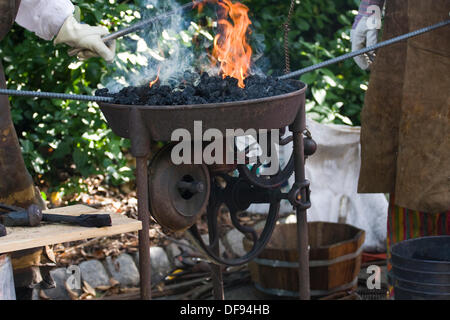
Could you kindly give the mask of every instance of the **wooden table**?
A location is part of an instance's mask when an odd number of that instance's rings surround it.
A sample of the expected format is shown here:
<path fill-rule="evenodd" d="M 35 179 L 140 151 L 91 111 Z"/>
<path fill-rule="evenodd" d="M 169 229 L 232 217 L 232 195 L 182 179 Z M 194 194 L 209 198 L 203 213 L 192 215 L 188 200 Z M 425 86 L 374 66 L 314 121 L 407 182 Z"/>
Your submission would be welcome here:
<path fill-rule="evenodd" d="M 72 241 L 82 240 L 142 230 L 142 225 L 141 221 L 123 216 L 117 213 L 105 212 L 83 205 L 73 205 L 44 211 L 44 213 L 48 213 L 72 216 L 84 214 L 110 214 L 112 225 L 108 227 L 95 228 L 83 227 L 66 224 L 52 224 L 43 222 L 40 226 L 34 227 L 7 227 L 7 235 L 0 238 L 0 299 L 15 299 L 10 261 L 7 253 L 16 251 Z"/>
<path fill-rule="evenodd" d="M 60 214 L 70 216 L 85 214 L 110 214 L 112 222 L 112 226 L 108 227 L 94 228 L 83 227 L 66 224 L 53 224 L 45 223 L 36 227 L 7 227 L 7 236 L 0 237 L 0 254 L 9 252 L 49 245 L 92 238 L 107 236 L 141 230 L 143 226 L 139 220 L 126 217 L 117 213 L 105 212 L 83 205 L 74 205 L 72 206 L 64 207 L 44 211 L 44 213 Z"/>

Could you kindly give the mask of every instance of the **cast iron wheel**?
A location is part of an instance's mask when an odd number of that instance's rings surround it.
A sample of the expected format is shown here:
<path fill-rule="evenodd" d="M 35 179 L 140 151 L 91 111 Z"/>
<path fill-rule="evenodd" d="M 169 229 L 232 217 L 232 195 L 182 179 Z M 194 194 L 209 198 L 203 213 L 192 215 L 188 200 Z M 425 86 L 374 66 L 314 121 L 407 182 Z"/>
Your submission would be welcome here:
<path fill-rule="evenodd" d="M 201 251 L 204 252 L 213 263 L 234 266 L 244 264 L 255 258 L 264 248 L 270 239 L 277 222 L 280 205 L 280 191 L 254 186 L 245 179 L 232 177 L 228 175 L 218 175 L 226 182 L 226 186 L 222 188 L 214 181 L 215 177 L 212 178 L 210 199 L 207 210 L 207 221 L 209 236 L 209 245 L 204 242 L 198 229 L 195 224 L 189 229 L 187 233 Z M 253 243 L 253 247 L 244 255 L 240 257 L 232 259 L 225 259 L 220 256 L 219 251 L 219 233 L 218 218 L 222 204 L 224 204 L 228 207 L 231 220 L 234 227 L 242 233 L 249 235 Z M 239 220 L 238 214 L 248 208 L 253 203 L 266 203 L 270 204 L 269 212 L 263 229 L 259 236 L 255 229 L 241 224 Z"/>
<path fill-rule="evenodd" d="M 210 192 L 210 177 L 208 169 L 205 165 L 186 164 L 174 165 L 171 159 L 171 151 L 174 144 L 168 144 L 158 151 L 156 155 L 153 157 L 149 166 L 149 203 L 150 213 L 160 225 L 172 231 L 184 231 L 194 224 L 197 219 L 206 211 Z"/>

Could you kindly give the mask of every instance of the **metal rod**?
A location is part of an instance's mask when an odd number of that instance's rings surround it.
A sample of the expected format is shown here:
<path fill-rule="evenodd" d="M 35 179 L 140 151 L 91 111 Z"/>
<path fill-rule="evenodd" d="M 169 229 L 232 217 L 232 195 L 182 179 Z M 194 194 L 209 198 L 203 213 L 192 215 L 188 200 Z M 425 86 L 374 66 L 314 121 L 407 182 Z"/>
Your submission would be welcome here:
<path fill-rule="evenodd" d="M 298 205 L 296 208 L 297 244 L 299 268 L 298 270 L 299 278 L 299 300 L 310 300 L 310 285 L 309 262 L 309 255 L 308 246 L 309 242 L 307 218 L 307 210 Z M 302 103 L 294 122 L 290 127 L 293 137 L 293 147 L 295 171 L 295 184 L 303 183 L 305 180 L 305 173 L 304 146 L 303 131 L 306 127 L 305 109 L 305 105 Z M 302 188 L 301 193 L 302 199 L 306 199 L 306 193 L 304 188 Z"/>
<path fill-rule="evenodd" d="M 450 24 L 450 19 L 428 27 L 423 28 L 409 33 L 396 37 L 362 49 L 345 54 L 340 56 L 317 64 L 295 71 L 277 78 L 281 80 L 299 76 L 312 71 L 334 64 L 342 61 L 374 50 L 385 46 L 393 44 L 397 42 L 405 40 L 409 38 L 417 36 L 424 33 L 432 31 Z"/>
<path fill-rule="evenodd" d="M 110 102 L 114 99 L 110 97 L 97 96 L 81 95 L 72 94 L 56 93 L 51 92 L 31 91 L 20 90 L 0 89 L 0 95 L 4 95 L 21 96 L 30 97 L 47 98 L 51 99 L 72 100 L 88 101 L 101 102 Z"/>
<path fill-rule="evenodd" d="M 223 276 L 221 265 L 216 264 L 214 263 L 210 263 L 211 273 L 211 277 L 213 285 L 213 296 L 215 300 L 224 300 Z"/>
<path fill-rule="evenodd" d="M 140 157 L 136 157 L 136 179 L 138 203 L 138 218 L 142 224 L 142 229 L 138 232 L 139 248 L 139 259 L 140 281 L 140 291 L 142 300 L 151 300 L 151 273 L 150 252 L 149 225 L 150 221 L 148 199 L 148 193 L 147 156 L 142 156 Z"/>
<path fill-rule="evenodd" d="M 211 270 L 211 278 L 213 286 L 213 296 L 215 300 L 224 300 L 224 295 L 223 278 L 222 269 L 220 264 L 213 263 L 209 263 Z M 208 231 L 210 246 L 212 243 L 210 242 L 214 240 L 214 229 L 211 224 L 211 221 L 208 221 Z M 219 241 L 215 241 L 215 243 L 211 248 L 216 255 L 220 257 L 220 245 Z M 208 211 L 210 210 L 214 211 L 215 209 L 214 205 L 208 205 Z M 210 214 L 208 214 L 208 219 L 212 218 Z"/>

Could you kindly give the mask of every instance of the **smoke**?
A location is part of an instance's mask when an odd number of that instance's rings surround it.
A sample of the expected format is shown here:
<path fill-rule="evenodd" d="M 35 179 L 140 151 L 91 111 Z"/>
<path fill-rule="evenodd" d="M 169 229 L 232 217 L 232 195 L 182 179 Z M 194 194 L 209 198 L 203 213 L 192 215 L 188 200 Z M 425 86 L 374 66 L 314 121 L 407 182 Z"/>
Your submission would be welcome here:
<path fill-rule="evenodd" d="M 158 70 L 160 70 L 159 77 L 161 84 L 168 84 L 179 81 L 186 71 L 193 71 L 193 62 L 194 56 L 192 50 L 189 46 L 192 36 L 186 29 L 187 22 L 181 9 L 180 10 L 169 17 L 158 21 L 141 31 L 129 35 L 118 40 L 120 44 L 117 56 L 112 66 L 110 76 L 106 81 L 106 87 L 111 91 L 117 91 L 126 86 L 138 86 L 146 84 L 157 77 Z M 176 9 L 181 6 L 174 0 L 142 0 L 138 11 L 132 12 L 135 18 L 130 24 Z M 131 19 L 125 13 L 123 19 Z"/>
<path fill-rule="evenodd" d="M 175 85 L 185 78 L 187 71 L 194 78 L 201 72 L 206 72 L 211 75 L 217 75 L 221 69 L 215 64 L 212 56 L 214 35 L 217 30 L 217 16 L 213 11 L 217 9 L 213 3 L 207 6 L 211 12 L 209 17 L 203 18 L 202 25 L 198 20 L 191 21 L 189 13 L 191 9 L 179 10 L 172 15 L 156 22 L 143 30 L 118 39 L 117 57 L 110 66 L 108 75 L 104 82 L 106 87 L 112 92 L 116 92 L 127 86 L 135 86 L 148 85 L 150 81 L 156 79 L 159 70 L 159 79 L 161 84 Z M 131 24 L 180 8 L 180 4 L 173 0 L 142 0 L 134 12 L 122 12 L 120 19 Z M 251 24 L 252 31 L 249 35 L 250 44 L 253 50 L 252 65 L 249 74 L 263 76 L 269 65 L 263 54 L 265 49 L 264 36 L 255 32 Z"/>

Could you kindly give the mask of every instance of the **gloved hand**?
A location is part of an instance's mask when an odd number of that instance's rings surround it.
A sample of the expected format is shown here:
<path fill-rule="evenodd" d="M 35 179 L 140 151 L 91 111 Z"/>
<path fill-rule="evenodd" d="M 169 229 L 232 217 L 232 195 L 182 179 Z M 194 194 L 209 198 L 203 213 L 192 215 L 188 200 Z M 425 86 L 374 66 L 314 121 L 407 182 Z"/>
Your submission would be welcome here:
<path fill-rule="evenodd" d="M 102 41 L 101 37 L 109 33 L 105 27 L 99 26 L 92 26 L 79 23 L 73 16 L 69 16 L 65 21 L 57 35 L 54 41 L 55 44 L 64 43 L 75 49 L 83 50 L 78 53 L 78 58 L 82 60 L 96 56 L 100 56 L 108 62 L 114 61 L 115 53 L 115 40 L 106 44 Z"/>
<path fill-rule="evenodd" d="M 359 12 L 355 19 L 351 32 L 352 51 L 356 51 L 376 44 L 378 40 L 378 31 L 381 27 L 381 9 L 384 3 L 384 0 L 362 0 L 359 8 Z M 354 57 L 354 60 L 361 69 L 365 70 L 369 69 L 370 65 L 373 61 L 375 55 L 374 52 L 370 52 L 370 53 Z M 368 9 L 373 5 L 377 6 L 377 12 Z"/>

